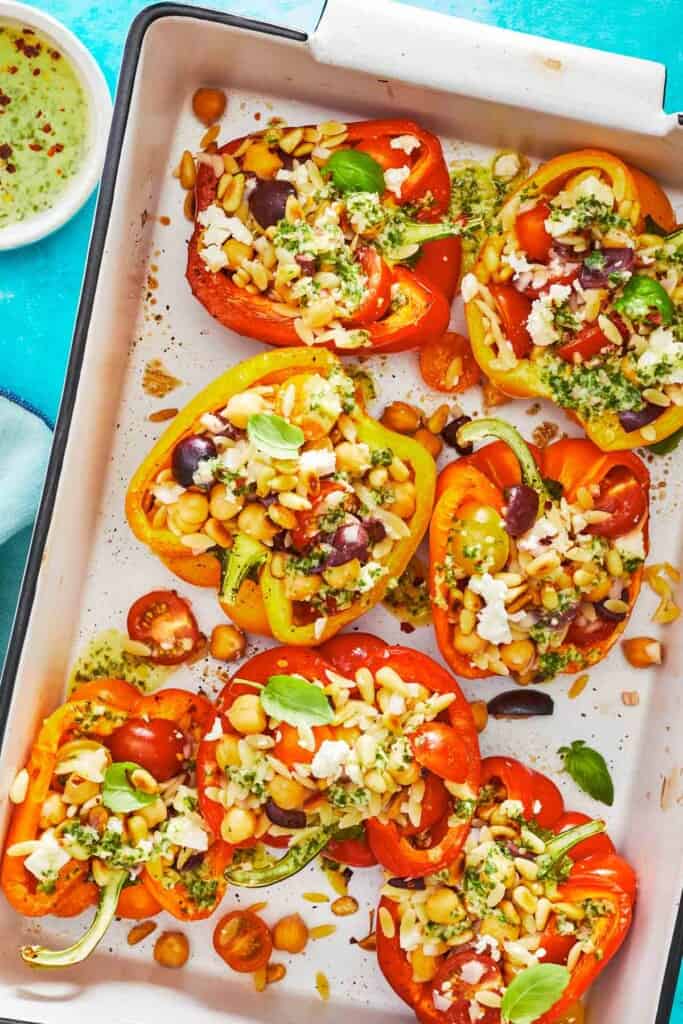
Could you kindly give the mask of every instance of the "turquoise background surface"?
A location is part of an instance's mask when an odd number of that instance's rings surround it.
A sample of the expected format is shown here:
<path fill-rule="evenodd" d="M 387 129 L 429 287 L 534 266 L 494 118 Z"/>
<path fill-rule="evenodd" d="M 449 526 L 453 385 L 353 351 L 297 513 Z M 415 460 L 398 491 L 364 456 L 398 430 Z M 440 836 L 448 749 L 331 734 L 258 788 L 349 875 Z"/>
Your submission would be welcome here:
<path fill-rule="evenodd" d="M 72 222 L 47 240 L 16 253 L 0 253 L 0 390 L 32 406 L 52 425 L 57 412 L 94 207 L 92 199 Z M 553 4 L 529 0 L 412 0 L 416 6 L 508 28 L 663 62 L 668 70 L 665 106 L 668 111 L 683 111 L 683 0 L 607 0 L 597 1 L 555 0 Z M 98 59 L 113 92 L 125 39 L 131 19 L 145 6 L 137 0 L 117 0 L 108 4 L 93 4 L 91 0 L 44 0 L 36 6 L 60 19 L 80 37 Z M 323 0 L 235 0 L 231 3 L 206 5 L 310 32 L 319 18 Z M 4 649 L 29 536 L 28 530 L 0 550 L 0 658 Z M 683 982 L 678 991 L 672 1024 L 683 1024 Z M 651 1024 L 630 1021 L 623 1024 Z"/>

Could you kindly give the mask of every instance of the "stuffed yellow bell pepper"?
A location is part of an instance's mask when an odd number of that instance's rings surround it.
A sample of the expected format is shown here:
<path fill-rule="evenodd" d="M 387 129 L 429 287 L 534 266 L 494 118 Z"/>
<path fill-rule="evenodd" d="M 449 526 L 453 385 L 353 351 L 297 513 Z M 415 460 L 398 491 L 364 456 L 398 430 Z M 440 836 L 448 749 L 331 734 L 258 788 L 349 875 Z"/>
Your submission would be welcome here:
<path fill-rule="evenodd" d="M 390 582 L 401 575 L 426 531 L 433 503 L 436 471 L 433 459 L 418 442 L 386 429 L 367 415 L 355 383 L 335 356 L 326 351 L 294 348 L 256 356 L 223 374 L 180 412 L 134 475 L 126 498 L 126 513 L 133 532 L 180 578 L 200 586 L 217 587 L 221 606 L 233 620 L 247 630 L 273 636 L 285 644 L 318 645 L 381 600 Z"/>
<path fill-rule="evenodd" d="M 620 450 L 663 443 L 683 427 L 683 231 L 677 230 L 669 199 L 652 179 L 607 152 L 584 150 L 559 156 L 542 165 L 503 207 L 494 231 L 483 245 L 473 272 L 462 283 L 473 353 L 483 371 L 501 391 L 516 397 L 547 397 L 572 414 L 602 450 Z"/>

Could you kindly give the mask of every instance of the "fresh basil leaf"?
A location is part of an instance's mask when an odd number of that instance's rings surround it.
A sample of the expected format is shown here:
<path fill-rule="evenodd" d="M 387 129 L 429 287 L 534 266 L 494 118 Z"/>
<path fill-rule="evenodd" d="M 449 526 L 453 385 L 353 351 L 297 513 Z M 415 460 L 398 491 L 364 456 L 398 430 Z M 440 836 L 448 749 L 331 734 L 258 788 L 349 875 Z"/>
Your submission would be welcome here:
<path fill-rule="evenodd" d="M 385 182 L 383 170 L 379 163 L 368 154 L 360 150 L 348 149 L 338 149 L 332 155 L 324 166 L 323 174 L 331 176 L 335 188 L 341 193 L 354 192 L 367 192 L 381 194 L 385 189 Z"/>
<path fill-rule="evenodd" d="M 573 741 L 569 747 L 561 747 L 557 752 L 563 757 L 564 768 L 582 790 L 595 799 L 611 807 L 614 800 L 614 787 L 610 773 L 604 758 L 599 752 L 587 746 L 583 740 Z"/>
<path fill-rule="evenodd" d="M 127 813 L 152 804 L 157 798 L 156 794 L 148 794 L 134 787 L 130 782 L 129 774 L 141 766 L 131 762 L 116 762 L 111 764 L 105 773 L 102 790 L 102 801 L 104 806 L 115 813 Z"/>
<path fill-rule="evenodd" d="M 658 455 L 663 455 L 668 454 L 675 450 L 683 438 L 683 428 L 681 428 L 661 441 L 651 445 L 647 446 L 647 450 Z"/>
<path fill-rule="evenodd" d="M 308 725 L 319 725 L 331 723 L 333 719 L 333 711 L 329 701 L 320 688 L 302 678 L 291 675 L 275 675 L 270 677 L 260 696 L 262 705 L 268 715 L 293 726 Z"/>
<path fill-rule="evenodd" d="M 305 440 L 303 432 L 299 427 L 289 423 L 281 417 L 274 414 L 259 413 L 249 417 L 247 424 L 247 433 L 249 440 L 260 451 L 276 459 L 288 459 L 296 457 L 299 449 Z"/>
<path fill-rule="evenodd" d="M 506 1024 L 533 1024 L 559 1000 L 570 981 L 571 976 L 569 971 L 565 966 L 549 963 L 535 965 L 525 969 L 516 975 L 506 990 L 502 1000 L 501 1011 L 502 1021 Z"/>

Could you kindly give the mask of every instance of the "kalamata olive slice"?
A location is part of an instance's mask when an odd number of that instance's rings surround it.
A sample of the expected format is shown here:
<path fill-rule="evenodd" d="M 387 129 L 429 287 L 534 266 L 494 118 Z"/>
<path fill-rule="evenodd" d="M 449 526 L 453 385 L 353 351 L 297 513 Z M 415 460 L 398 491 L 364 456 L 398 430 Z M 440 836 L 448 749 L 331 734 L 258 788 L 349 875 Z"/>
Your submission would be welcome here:
<path fill-rule="evenodd" d="M 606 607 L 606 601 L 611 599 L 607 598 L 599 602 L 596 602 L 594 606 L 598 617 L 605 621 L 612 622 L 622 622 L 627 616 L 629 612 L 615 612 Z M 621 600 L 628 603 L 629 594 L 627 589 L 623 589 L 620 596 Z"/>
<path fill-rule="evenodd" d="M 504 692 L 491 699 L 487 706 L 490 715 L 495 718 L 524 718 L 536 716 L 545 716 L 554 714 L 554 701 L 549 695 L 538 690 L 523 688 L 519 688 Z"/>
<path fill-rule="evenodd" d="M 367 562 L 369 555 L 368 551 L 369 535 L 365 528 L 359 521 L 339 527 L 336 531 L 332 540 L 333 549 L 326 562 L 328 567 L 340 566 L 358 558 L 363 563 Z"/>
<path fill-rule="evenodd" d="M 445 443 L 456 450 L 461 455 L 467 455 L 471 454 L 473 447 L 472 442 L 465 445 L 459 445 L 457 438 L 458 430 L 465 424 L 471 422 L 471 417 L 463 415 L 448 423 L 441 432 L 441 436 Z"/>
<path fill-rule="evenodd" d="M 627 432 L 632 432 L 638 430 L 652 422 L 660 416 L 664 411 L 664 407 L 651 403 L 646 403 L 642 409 L 638 410 L 629 410 L 618 413 L 618 419 L 623 429 Z"/>
<path fill-rule="evenodd" d="M 369 519 L 364 521 L 363 525 L 368 535 L 369 543 L 374 544 L 378 543 L 386 537 L 386 530 L 383 524 L 379 520 L 373 519 Z"/>
<path fill-rule="evenodd" d="M 316 272 L 317 264 L 315 256 L 308 253 L 300 253 L 295 256 L 295 261 L 301 269 L 302 276 L 314 276 Z"/>
<path fill-rule="evenodd" d="M 505 489 L 506 506 L 504 519 L 507 533 L 514 538 L 520 536 L 530 529 L 536 519 L 539 506 L 539 495 L 533 488 L 525 484 L 518 484 Z"/>
<path fill-rule="evenodd" d="M 265 812 L 268 818 L 272 823 L 284 828 L 298 829 L 305 828 L 307 823 L 305 811 L 299 810 L 285 810 L 278 805 L 270 797 L 265 804 Z"/>
<path fill-rule="evenodd" d="M 194 475 L 200 462 L 216 457 L 218 451 L 212 439 L 205 435 L 190 435 L 178 443 L 174 449 L 172 457 L 172 469 L 175 480 L 186 488 L 194 485 Z"/>
<path fill-rule="evenodd" d="M 258 179 L 256 185 L 249 196 L 248 202 L 251 213 L 263 229 L 273 226 L 285 216 L 286 204 L 289 196 L 295 194 L 295 190 L 290 182 L 272 179 Z"/>
<path fill-rule="evenodd" d="M 416 878 L 407 878 L 395 877 L 388 880 L 387 884 L 395 888 L 410 890 L 424 890 L 426 887 L 425 879 L 420 877 Z"/>
<path fill-rule="evenodd" d="M 580 272 L 579 281 L 582 287 L 587 289 L 608 287 L 610 280 L 610 274 L 632 270 L 634 262 L 634 249 L 627 247 L 610 247 L 595 251 L 588 257 L 588 265 L 584 262 Z M 602 266 L 596 267 L 591 265 L 591 256 L 595 262 L 595 252 L 599 252 L 602 258 Z"/>

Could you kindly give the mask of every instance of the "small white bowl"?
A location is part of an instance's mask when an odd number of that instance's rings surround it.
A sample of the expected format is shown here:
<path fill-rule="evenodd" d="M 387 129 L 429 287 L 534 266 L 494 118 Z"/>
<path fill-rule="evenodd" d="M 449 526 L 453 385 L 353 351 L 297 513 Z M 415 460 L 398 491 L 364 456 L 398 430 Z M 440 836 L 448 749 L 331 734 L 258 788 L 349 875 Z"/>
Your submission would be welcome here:
<path fill-rule="evenodd" d="M 23 221 L 0 228 L 0 250 L 10 250 L 35 242 L 54 232 L 74 216 L 92 193 L 99 180 L 103 168 L 112 110 L 112 105 L 108 87 L 103 75 L 93 57 L 75 36 L 57 20 L 34 7 L 11 0 L 0 0 L 0 21 L 13 21 L 37 30 L 50 38 L 71 62 L 79 77 L 87 98 L 89 114 L 89 128 L 86 153 L 79 169 L 64 190 L 56 196 L 54 204 L 50 208 Z"/>

